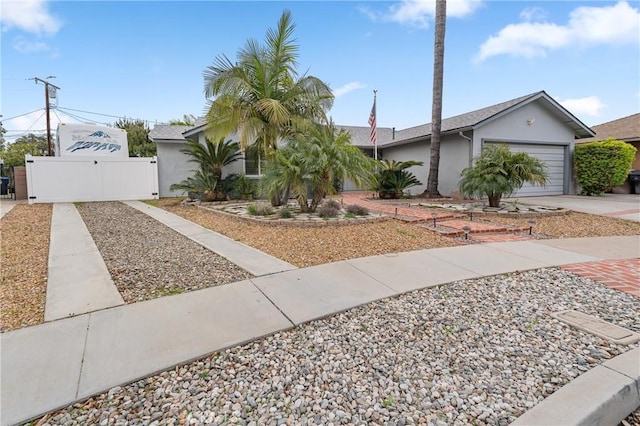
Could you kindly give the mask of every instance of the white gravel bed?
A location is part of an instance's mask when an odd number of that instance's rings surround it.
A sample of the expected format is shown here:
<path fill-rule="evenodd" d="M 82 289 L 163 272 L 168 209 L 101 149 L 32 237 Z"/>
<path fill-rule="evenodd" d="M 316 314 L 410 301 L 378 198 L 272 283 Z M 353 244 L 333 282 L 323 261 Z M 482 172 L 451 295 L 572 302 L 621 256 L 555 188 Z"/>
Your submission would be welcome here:
<path fill-rule="evenodd" d="M 127 303 L 131 303 L 243 280 L 253 276 L 231 262 L 178 233 L 145 214 L 119 202 L 80 203 L 77 207 L 102 256 L 115 284 Z"/>
<path fill-rule="evenodd" d="M 118 387 L 85 402 L 53 414 L 47 420 L 48 424 L 146 424 L 242 424 L 253 425 L 308 424 L 442 424 L 506 425 L 572 379 L 598 364 L 636 346 L 620 346 L 568 326 L 549 316 L 554 310 L 573 309 L 594 315 L 621 326 L 640 332 L 640 299 L 555 268 L 457 282 L 377 302 L 230 349 L 126 386 Z"/>

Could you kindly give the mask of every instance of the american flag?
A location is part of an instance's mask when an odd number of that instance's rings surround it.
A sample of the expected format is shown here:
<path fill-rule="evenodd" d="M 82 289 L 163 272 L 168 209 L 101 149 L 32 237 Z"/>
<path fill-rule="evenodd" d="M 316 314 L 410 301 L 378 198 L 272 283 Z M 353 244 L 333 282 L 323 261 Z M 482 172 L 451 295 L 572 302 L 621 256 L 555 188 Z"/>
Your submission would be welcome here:
<path fill-rule="evenodd" d="M 376 114 L 376 104 L 375 99 L 369 116 L 368 123 L 370 126 L 370 140 L 375 146 L 377 142 Z"/>

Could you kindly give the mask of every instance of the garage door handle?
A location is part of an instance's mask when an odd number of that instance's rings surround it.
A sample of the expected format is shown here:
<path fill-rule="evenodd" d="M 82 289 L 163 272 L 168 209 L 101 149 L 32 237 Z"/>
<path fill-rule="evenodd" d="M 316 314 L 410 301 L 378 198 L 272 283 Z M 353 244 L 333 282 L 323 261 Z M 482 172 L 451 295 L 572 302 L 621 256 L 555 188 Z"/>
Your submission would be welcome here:
<path fill-rule="evenodd" d="M 97 160 L 94 160 L 94 164 L 97 165 L 98 164 Z"/>

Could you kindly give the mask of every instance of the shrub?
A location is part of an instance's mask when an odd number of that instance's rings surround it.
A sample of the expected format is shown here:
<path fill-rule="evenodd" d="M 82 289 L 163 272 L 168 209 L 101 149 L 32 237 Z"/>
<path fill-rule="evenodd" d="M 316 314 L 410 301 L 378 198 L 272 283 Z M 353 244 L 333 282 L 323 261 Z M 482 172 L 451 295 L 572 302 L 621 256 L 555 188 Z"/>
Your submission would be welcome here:
<path fill-rule="evenodd" d="M 636 151 L 635 147 L 627 143 L 610 138 L 604 141 L 588 143 L 576 146 L 575 151 L 574 162 L 577 179 L 583 195 L 598 195 L 624 182 L 631 168 Z"/>
<path fill-rule="evenodd" d="M 467 197 L 488 196 L 490 207 L 499 207 L 501 198 L 510 195 L 522 187 L 525 182 L 535 185 L 545 186 L 548 180 L 546 168 L 540 160 L 523 152 L 512 153 L 506 144 L 492 144 L 484 147 L 479 156 L 475 158 L 473 166 L 462 171 L 459 187 L 461 194 Z"/>
<path fill-rule="evenodd" d="M 345 218 L 352 219 L 356 218 L 356 215 L 352 213 L 349 212 L 345 214 Z"/>
<path fill-rule="evenodd" d="M 292 217 L 292 215 L 291 211 L 286 208 L 284 208 L 280 210 L 278 214 L 280 218 L 287 219 Z"/>
<path fill-rule="evenodd" d="M 361 216 L 365 216 L 369 214 L 369 213 L 368 209 L 362 206 L 357 205 L 353 204 L 355 205 L 348 205 L 345 210 L 349 213 L 353 215 Z"/>
<path fill-rule="evenodd" d="M 340 203 L 337 201 L 333 199 L 329 199 L 325 201 L 324 206 L 325 207 L 331 207 L 339 210 L 341 207 Z"/>
<path fill-rule="evenodd" d="M 324 206 L 321 207 L 319 211 L 319 215 L 320 217 L 325 219 L 332 218 L 337 216 L 340 210 L 334 207 L 324 205 Z"/>
<path fill-rule="evenodd" d="M 244 175 L 240 175 L 235 179 L 234 186 L 234 191 L 238 197 L 241 197 L 242 199 L 249 200 L 253 199 L 256 194 L 257 188 L 256 182 Z"/>
<path fill-rule="evenodd" d="M 273 209 L 270 205 L 266 204 L 262 204 L 256 205 L 257 204 L 252 204 L 247 207 L 247 213 L 251 215 L 258 216 L 267 216 L 273 214 Z"/>

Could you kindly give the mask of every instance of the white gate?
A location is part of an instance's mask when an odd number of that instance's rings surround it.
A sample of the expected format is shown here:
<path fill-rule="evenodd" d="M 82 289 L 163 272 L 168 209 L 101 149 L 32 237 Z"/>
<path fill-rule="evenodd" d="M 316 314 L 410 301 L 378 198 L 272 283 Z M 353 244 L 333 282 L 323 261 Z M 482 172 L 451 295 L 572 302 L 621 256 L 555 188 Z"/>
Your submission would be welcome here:
<path fill-rule="evenodd" d="M 131 200 L 158 199 L 158 182 L 157 161 L 156 157 L 111 158 L 105 157 L 34 157 L 27 155 L 26 160 L 28 203 L 77 202 Z"/>

